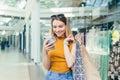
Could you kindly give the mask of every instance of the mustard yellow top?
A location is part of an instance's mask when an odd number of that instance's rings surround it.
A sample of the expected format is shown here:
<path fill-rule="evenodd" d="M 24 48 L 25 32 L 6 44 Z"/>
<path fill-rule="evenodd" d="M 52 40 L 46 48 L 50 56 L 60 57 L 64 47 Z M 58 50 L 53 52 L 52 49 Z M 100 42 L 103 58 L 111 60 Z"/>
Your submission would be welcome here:
<path fill-rule="evenodd" d="M 50 58 L 51 65 L 50 66 L 50 70 L 56 72 L 69 72 L 70 70 L 67 66 L 66 59 L 65 61 L 64 48 L 64 38 L 59 38 L 55 43 L 55 49 L 54 50 L 50 50 L 48 53 Z M 70 44 L 69 48 L 71 52 L 71 50 L 72 46 Z"/>

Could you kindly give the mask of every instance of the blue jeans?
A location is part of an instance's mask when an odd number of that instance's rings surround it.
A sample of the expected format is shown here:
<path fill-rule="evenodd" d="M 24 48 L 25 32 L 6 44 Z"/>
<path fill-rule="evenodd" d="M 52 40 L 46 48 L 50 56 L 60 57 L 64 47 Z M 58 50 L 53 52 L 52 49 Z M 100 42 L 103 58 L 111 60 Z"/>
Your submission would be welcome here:
<path fill-rule="evenodd" d="M 46 79 L 44 80 L 74 80 L 73 77 L 72 72 L 62 73 L 54 72 L 49 70 L 46 76 Z"/>

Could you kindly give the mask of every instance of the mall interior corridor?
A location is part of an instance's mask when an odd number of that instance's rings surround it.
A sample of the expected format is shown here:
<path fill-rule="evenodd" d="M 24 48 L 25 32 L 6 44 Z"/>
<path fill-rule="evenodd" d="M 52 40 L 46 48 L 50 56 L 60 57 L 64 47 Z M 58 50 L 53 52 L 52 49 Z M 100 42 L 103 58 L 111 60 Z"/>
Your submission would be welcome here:
<path fill-rule="evenodd" d="M 85 47 L 89 54 L 89 55 L 101 77 L 101 80 L 120 80 L 120 0 L 0 0 L 0 80 L 45 80 L 45 78 L 47 71 L 43 65 L 42 66 L 43 59 L 49 60 L 48 57 L 45 59 L 44 52 L 44 47 L 45 36 L 54 38 L 52 33 L 51 37 L 51 32 L 55 34 L 56 37 L 56 32 L 51 28 L 54 28 L 53 22 L 55 18 L 61 19 L 66 17 L 65 21 L 65 31 L 67 31 L 68 27 L 70 27 L 70 31 L 72 35 L 80 34 L 82 43 Z M 56 56 L 57 51 L 55 55 L 50 58 L 52 58 L 57 62 L 57 60 L 56 59 L 60 56 Z M 62 65 L 64 67 L 61 63 L 56 66 L 58 67 Z M 51 70 L 52 62 L 51 64 L 50 62 L 50 67 L 49 69 Z M 57 27 L 63 27 L 64 25 L 60 25 Z M 68 38 L 70 37 L 65 36 L 64 39 Z M 60 51 L 63 55 L 62 50 L 60 50 Z M 69 43 L 73 42 L 75 41 L 69 41 L 71 42 Z M 57 39 L 54 41 L 57 42 Z M 53 80 L 57 80 L 56 78 Z M 63 78 L 60 80 L 64 80 Z M 50 59 L 51 62 L 53 61 Z M 69 25 L 67 24 L 70 23 Z M 58 32 L 61 33 L 63 32 Z M 62 71 L 65 72 L 67 71 Z M 56 47 L 56 43 L 55 44 Z"/>

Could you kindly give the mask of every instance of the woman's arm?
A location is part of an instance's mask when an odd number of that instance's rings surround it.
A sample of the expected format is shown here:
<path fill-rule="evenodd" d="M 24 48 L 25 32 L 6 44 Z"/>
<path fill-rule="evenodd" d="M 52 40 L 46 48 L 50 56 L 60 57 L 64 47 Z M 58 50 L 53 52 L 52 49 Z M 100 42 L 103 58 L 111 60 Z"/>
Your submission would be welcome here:
<path fill-rule="evenodd" d="M 76 43 L 74 43 L 73 42 L 71 53 L 68 46 L 69 41 L 73 41 L 74 42 L 74 39 L 69 37 L 65 39 L 64 42 L 64 51 L 67 64 L 69 68 L 72 68 L 74 64 L 75 60 L 76 47 Z M 83 41 L 80 34 L 78 34 L 75 36 L 75 40 L 78 41 L 81 46 L 81 47 L 85 47 L 81 44 L 83 44 Z"/>
<path fill-rule="evenodd" d="M 68 43 L 67 45 L 65 40 L 64 42 L 64 52 L 66 61 L 69 68 L 73 67 L 75 60 L 75 43 L 73 43 L 71 53 L 68 46 Z"/>
<path fill-rule="evenodd" d="M 48 53 L 49 50 L 54 47 L 54 42 L 48 44 L 48 40 L 45 40 L 43 44 L 43 57 L 42 62 L 44 67 L 48 70 L 49 70 L 50 66 L 50 59 Z"/>
<path fill-rule="evenodd" d="M 47 52 L 43 47 L 43 57 L 42 61 L 43 65 L 45 68 L 45 69 L 49 70 L 50 66 L 50 60 Z"/>

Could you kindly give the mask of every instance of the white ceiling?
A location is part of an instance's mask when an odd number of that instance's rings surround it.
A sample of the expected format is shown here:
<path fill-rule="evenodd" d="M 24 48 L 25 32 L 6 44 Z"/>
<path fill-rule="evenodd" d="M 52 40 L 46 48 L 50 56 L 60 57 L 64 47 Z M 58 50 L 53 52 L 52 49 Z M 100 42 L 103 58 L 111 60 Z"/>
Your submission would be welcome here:
<path fill-rule="evenodd" d="M 95 7 L 106 6 L 106 4 L 110 1 L 112 0 L 39 0 L 40 4 L 40 7 L 43 8 L 55 8 L 70 7 L 80 7 L 80 4 L 83 2 L 87 3 L 86 4 L 86 6 L 91 7 Z M 0 8 L 3 7 L 7 7 L 5 6 L 9 7 L 22 8 L 23 10 L 26 4 L 26 1 L 29 1 L 27 0 L 0 0 Z M 0 17 L 0 25 L 3 24 L 2 26 L 5 24 L 12 24 L 16 22 L 17 21 L 19 21 L 13 18 L 11 18 L 8 22 L 8 18 L 6 17 Z"/>
<path fill-rule="evenodd" d="M 7 6 L 19 8 L 24 8 L 26 3 L 26 0 L 0 0 L 0 6 L 2 7 L 3 6 Z"/>
<path fill-rule="evenodd" d="M 61 7 L 75 7 L 79 5 L 82 1 L 83 0 L 40 0 L 40 7 L 43 8 L 48 8 Z"/>
<path fill-rule="evenodd" d="M 39 0 L 40 2 L 40 7 L 43 8 L 48 8 L 61 7 L 59 8 L 64 7 L 76 7 L 80 6 L 81 3 L 84 2 L 86 3 L 86 6 L 92 7 L 90 6 L 95 7 L 106 6 L 107 5 L 109 1 L 112 1 L 110 0 Z"/>
<path fill-rule="evenodd" d="M 43 8 L 55 8 L 59 7 L 57 8 L 66 7 L 76 7 L 81 6 L 79 5 L 83 2 L 86 2 L 86 5 L 90 7 L 91 5 L 92 7 L 99 6 L 97 7 L 102 6 L 103 6 L 109 2 L 107 1 L 111 1 L 109 0 L 39 0 L 40 3 L 40 7 Z M 22 8 L 24 8 L 26 4 L 26 2 L 28 0 L 0 0 L 0 8 L 3 7 L 7 7 L 5 6 L 9 7 Z M 9 24 L 7 17 L 5 22 L 5 20 L 4 18 L 3 20 L 1 16 L 0 19 L 0 25 L 3 24 L 3 25 L 6 24 L 7 21 L 7 24 L 8 22 Z M 14 20 L 13 18 L 12 20 Z"/>
<path fill-rule="evenodd" d="M 17 20 L 15 19 L 14 18 L 15 14 L 14 16 L 8 16 L 10 15 L 6 16 L 6 14 L 8 14 L 9 11 L 11 13 L 10 11 L 16 11 L 19 9 L 23 9 L 24 8 L 26 4 L 26 0 L 0 0 L 0 13 L 1 11 L 0 20 L 0 26 L 7 26 L 8 25 L 9 27 L 9 24 L 15 24 L 13 23 Z M 5 11 L 6 13 L 3 12 Z M 6 11 L 8 10 L 8 12 Z M 14 13 L 16 12 L 12 12 Z M 17 8 L 18 8 L 18 9 L 17 10 Z M 14 9 L 16 10 L 13 10 Z M 2 13 L 3 13 L 3 14 L 2 15 Z M 5 16 L 4 17 L 4 15 L 5 15 Z"/>

